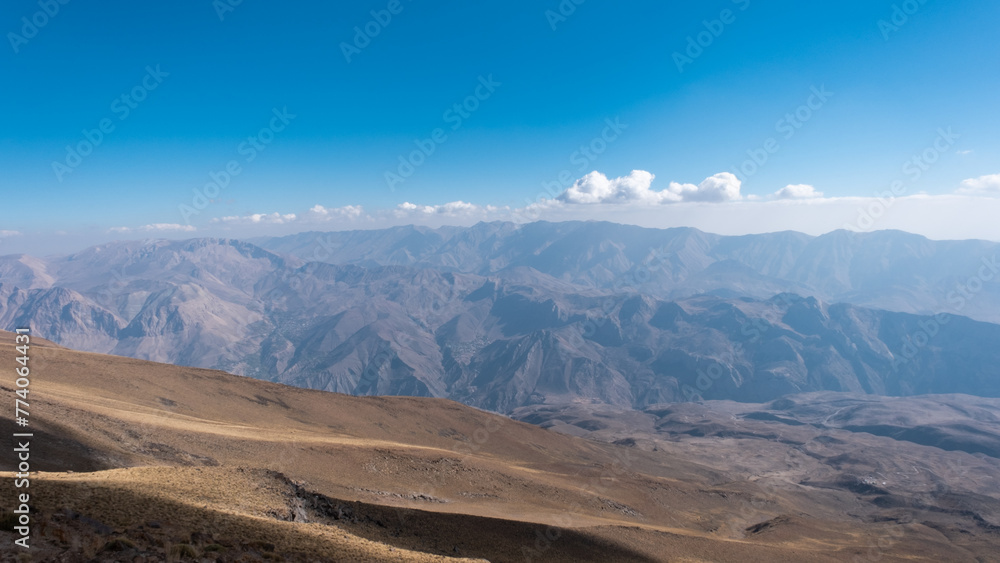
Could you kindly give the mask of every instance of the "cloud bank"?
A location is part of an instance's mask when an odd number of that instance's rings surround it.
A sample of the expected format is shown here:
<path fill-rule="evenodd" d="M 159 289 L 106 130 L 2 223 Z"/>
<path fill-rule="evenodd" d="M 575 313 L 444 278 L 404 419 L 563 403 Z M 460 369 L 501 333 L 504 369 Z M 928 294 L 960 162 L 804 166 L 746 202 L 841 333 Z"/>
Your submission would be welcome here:
<path fill-rule="evenodd" d="M 295 222 L 299 217 L 295 214 L 281 214 L 276 212 L 268 214 L 254 214 L 243 216 L 229 216 L 212 219 L 212 223 L 217 223 L 237 225 L 280 225 Z"/>
<path fill-rule="evenodd" d="M 941 239 L 978 238 L 1000 241 L 1000 197 L 988 197 L 1000 195 L 1000 173 L 964 180 L 949 195 L 905 194 L 895 197 L 829 197 L 811 184 L 789 184 L 766 196 L 742 195 L 740 179 L 725 171 L 706 178 L 698 184 L 671 182 L 661 191 L 654 188 L 655 175 L 638 169 L 623 177 L 609 178 L 596 170 L 582 177 L 563 191 L 538 197 L 538 201 L 519 207 L 484 205 L 463 201 L 434 204 L 404 202 L 391 209 L 368 210 L 356 204 L 329 208 L 319 203 L 301 213 L 276 212 L 214 218 L 204 230 L 215 231 L 221 236 L 252 236 L 290 234 L 310 229 L 341 230 L 380 228 L 408 224 L 436 227 L 446 225 L 471 225 L 481 221 L 510 221 L 520 223 L 535 221 L 604 220 L 650 227 L 690 226 L 718 234 L 742 234 L 791 230 L 817 235 L 841 228 L 862 232 L 883 229 L 899 229 Z M 132 229 L 120 228 L 114 232 L 194 232 L 194 226 L 156 224 Z"/>
<path fill-rule="evenodd" d="M 156 224 L 150 224 L 139 227 L 115 227 L 110 229 L 110 232 L 117 233 L 121 233 L 144 232 L 148 233 L 155 232 L 162 232 L 166 233 L 173 232 L 194 232 L 198 229 L 191 225 L 158 223 Z"/>
<path fill-rule="evenodd" d="M 596 171 L 590 173 L 575 182 L 572 186 L 555 198 L 560 201 L 569 204 L 625 204 L 629 203 L 656 204 L 687 202 L 715 202 L 736 201 L 742 198 L 740 193 L 741 181 L 734 175 L 727 172 L 716 174 L 706 179 L 697 185 L 671 182 L 665 190 L 657 191 L 650 188 L 655 177 L 652 173 L 635 169 L 628 176 L 611 179 Z"/>
<path fill-rule="evenodd" d="M 774 193 L 772 197 L 779 200 L 786 199 L 806 199 L 819 198 L 823 197 L 823 193 L 816 190 L 813 186 L 805 184 L 795 184 L 793 185 L 788 185 Z"/>
<path fill-rule="evenodd" d="M 992 174 L 964 180 L 956 193 L 967 195 L 989 195 L 991 196 L 1000 195 L 1000 174 Z"/>

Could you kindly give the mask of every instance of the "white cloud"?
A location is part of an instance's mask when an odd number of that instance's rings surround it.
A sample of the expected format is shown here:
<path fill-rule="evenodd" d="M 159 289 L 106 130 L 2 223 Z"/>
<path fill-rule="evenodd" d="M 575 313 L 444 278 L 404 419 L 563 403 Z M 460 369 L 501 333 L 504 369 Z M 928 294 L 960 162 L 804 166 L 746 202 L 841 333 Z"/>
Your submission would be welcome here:
<path fill-rule="evenodd" d="M 961 186 L 956 193 L 967 195 L 1000 195 L 1000 174 L 992 174 L 964 180 L 961 182 Z"/>
<path fill-rule="evenodd" d="M 197 230 L 194 226 L 190 225 L 172 224 L 167 224 L 159 223 L 157 224 L 152 224 L 141 227 L 142 230 L 149 231 L 166 231 L 189 232 L 193 232 Z"/>
<path fill-rule="evenodd" d="M 562 202 L 574 204 L 623 203 L 632 201 L 659 200 L 658 195 L 650 190 L 650 185 L 655 175 L 644 171 L 632 171 L 628 176 L 611 179 L 599 172 L 594 171 L 581 178 L 556 198 Z"/>
<path fill-rule="evenodd" d="M 261 224 L 280 225 L 293 222 L 297 219 L 297 214 L 282 214 L 275 212 L 268 214 L 254 214 L 243 216 L 230 216 L 212 219 L 213 223 L 233 224 L 242 225 L 252 225 Z"/>
<path fill-rule="evenodd" d="M 790 184 L 772 194 L 773 199 L 806 199 L 819 198 L 823 197 L 823 193 L 816 190 L 813 186 L 806 184 Z"/>
<path fill-rule="evenodd" d="M 276 212 L 265 214 L 260 213 L 240 216 L 229 216 L 212 218 L 210 223 L 230 226 L 247 225 L 251 226 L 274 225 L 312 224 L 348 220 L 356 220 L 364 218 L 371 219 L 365 213 L 363 207 L 359 205 L 349 205 L 337 208 L 328 208 L 318 203 L 302 214 L 289 213 L 285 214 Z"/>
<path fill-rule="evenodd" d="M 363 207 L 359 205 L 350 205 L 338 208 L 327 208 L 318 204 L 311 208 L 306 216 L 306 220 L 325 221 L 336 219 L 355 219 L 360 218 L 363 214 Z"/>
<path fill-rule="evenodd" d="M 956 150 L 956 153 L 960 155 L 966 155 L 971 154 L 975 151 L 971 150 Z"/>
<path fill-rule="evenodd" d="M 709 177 L 696 186 L 671 182 L 669 191 L 678 193 L 684 201 L 724 202 L 741 200 L 742 196 L 740 192 L 741 182 L 734 174 L 723 172 Z"/>
<path fill-rule="evenodd" d="M 439 205 L 419 205 L 408 202 L 405 202 L 397 206 L 394 215 L 400 218 L 415 215 L 441 215 L 449 217 L 456 217 L 480 215 L 501 209 L 493 206 L 481 207 L 477 205 L 461 201 L 455 201 Z"/>
<path fill-rule="evenodd" d="M 654 174 L 636 170 L 625 177 L 610 179 L 598 172 L 588 174 L 563 191 L 539 197 L 536 202 L 518 208 L 481 205 L 460 201 L 434 205 L 406 202 L 389 209 L 364 210 L 360 205 L 328 208 L 318 204 L 298 214 L 262 214 L 212 219 L 214 228 L 229 237 L 235 232 L 241 236 L 258 235 L 265 231 L 272 234 L 300 232 L 305 225 L 320 224 L 332 229 L 381 228 L 402 225 L 445 226 L 469 226 L 481 221 L 508 221 L 523 223 L 539 220 L 556 221 L 600 220 L 651 227 L 691 226 L 707 232 L 732 235 L 790 230 L 816 235 L 839 229 L 861 230 L 898 229 L 941 239 L 979 238 L 1000 241 L 1000 225 L 994 219 L 1000 212 L 1000 197 L 976 197 L 962 194 L 987 195 L 1000 193 L 1000 174 L 963 181 L 961 194 L 935 195 L 909 192 L 887 201 L 876 197 L 828 197 L 809 184 L 790 184 L 768 195 L 741 194 L 741 182 L 730 173 L 715 174 L 696 185 L 672 182 L 662 191 L 652 189 Z M 937 221 L 940 216 L 963 217 L 962 221 Z"/>
<path fill-rule="evenodd" d="M 628 203 L 653 204 L 688 202 L 723 202 L 740 200 L 742 197 L 740 193 L 741 181 L 732 174 L 725 172 L 711 176 L 697 185 L 671 182 L 666 189 L 659 191 L 650 189 L 655 176 L 647 171 L 635 170 L 626 176 L 610 179 L 600 172 L 594 171 L 581 178 L 565 191 L 557 196 L 557 200 L 569 204 L 624 204 Z"/>
<path fill-rule="evenodd" d="M 18 231 L 8 230 L 0 230 L 0 238 L 5 238 L 21 236 L 22 233 Z"/>
<path fill-rule="evenodd" d="M 142 232 L 194 232 L 198 229 L 191 225 L 157 223 L 134 228 L 126 227 L 119 227 L 111 228 L 108 232 L 119 233 Z"/>

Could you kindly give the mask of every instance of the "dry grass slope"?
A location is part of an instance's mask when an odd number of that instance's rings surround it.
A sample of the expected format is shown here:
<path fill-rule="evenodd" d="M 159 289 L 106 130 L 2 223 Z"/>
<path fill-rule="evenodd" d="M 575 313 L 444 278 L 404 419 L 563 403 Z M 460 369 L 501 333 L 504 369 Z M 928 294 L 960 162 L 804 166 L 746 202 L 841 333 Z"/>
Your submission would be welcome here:
<path fill-rule="evenodd" d="M 745 480 L 733 480 L 723 468 L 712 468 L 658 452 L 574 438 L 444 400 L 394 397 L 356 397 L 292 388 L 217 372 L 79 352 L 33 340 L 31 362 L 32 463 L 33 543 L 33 561 L 147 561 L 180 560 L 235 561 L 714 561 L 840 561 L 877 556 L 879 561 L 987 561 L 981 553 L 956 549 L 945 537 L 917 524 L 874 522 L 861 526 L 819 505 L 791 482 L 785 490 L 765 490 Z M 14 365 L 13 336 L 1 333 L 0 367 Z M 15 498 L 10 473 L 0 477 L 1 498 Z M 9 532 L 4 531 L 3 556 L 16 561 Z M 13 381 L 3 380 L 0 389 L 10 396 Z M 5 418 L 2 432 L 13 432 L 13 424 Z M 8 455 L 0 469 L 14 469 Z"/>

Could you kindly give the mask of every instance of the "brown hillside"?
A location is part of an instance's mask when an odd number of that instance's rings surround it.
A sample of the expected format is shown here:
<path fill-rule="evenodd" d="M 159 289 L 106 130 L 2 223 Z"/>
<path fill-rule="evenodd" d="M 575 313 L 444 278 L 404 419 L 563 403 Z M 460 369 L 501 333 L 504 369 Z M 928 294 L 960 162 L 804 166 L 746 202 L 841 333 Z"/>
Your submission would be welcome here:
<path fill-rule="evenodd" d="M 157 561 L 161 560 L 426 561 L 460 557 L 501 561 L 841 561 L 877 555 L 881 561 L 973 561 L 990 549 L 956 545 L 920 523 L 858 522 L 844 516 L 853 500 L 837 492 L 806 490 L 795 483 L 779 490 L 732 478 L 724 467 L 709 468 L 661 451 L 649 451 L 571 437 L 444 400 L 394 397 L 357 397 L 293 388 L 217 372 L 72 351 L 34 340 L 31 349 L 31 444 L 33 517 L 32 560 Z M 0 366 L 14 366 L 13 335 L 2 332 Z M 15 498 L 12 475 L 0 477 L 3 498 Z M 14 561 L 19 553 L 6 530 L 3 552 Z M 5 377 L 0 386 L 13 403 L 13 378 Z M 20 431 L 5 417 L 3 432 Z M 0 469 L 14 469 L 9 454 Z"/>

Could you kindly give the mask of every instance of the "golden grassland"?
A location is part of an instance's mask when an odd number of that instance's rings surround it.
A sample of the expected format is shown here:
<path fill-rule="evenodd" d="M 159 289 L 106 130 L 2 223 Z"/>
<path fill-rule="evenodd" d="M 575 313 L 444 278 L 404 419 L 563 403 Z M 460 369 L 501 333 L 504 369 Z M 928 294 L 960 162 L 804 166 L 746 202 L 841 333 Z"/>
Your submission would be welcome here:
<path fill-rule="evenodd" d="M 917 523 L 860 522 L 839 514 L 850 509 L 851 499 L 828 492 L 805 491 L 794 483 L 778 490 L 731 478 L 725 470 L 692 463 L 667 451 L 654 452 L 573 438 L 445 400 L 397 397 L 355 397 L 288 387 L 218 372 L 73 351 L 38 340 L 32 342 L 30 401 L 32 440 L 32 560 L 39 561 L 248 561 L 271 560 L 302 561 L 776 561 L 975 561 L 981 550 L 974 543 L 962 548 Z M 0 334 L 0 369 L 14 365 L 13 335 Z M 12 547 L 13 534 L 4 530 L 1 552 L 8 561 L 24 557 L 23 549 Z M 11 472 L 0 474 L 0 495 L 12 505 L 16 493 Z M 13 381 L 0 383 L 13 404 Z M 17 427 L 4 420 L 7 435 Z"/>

